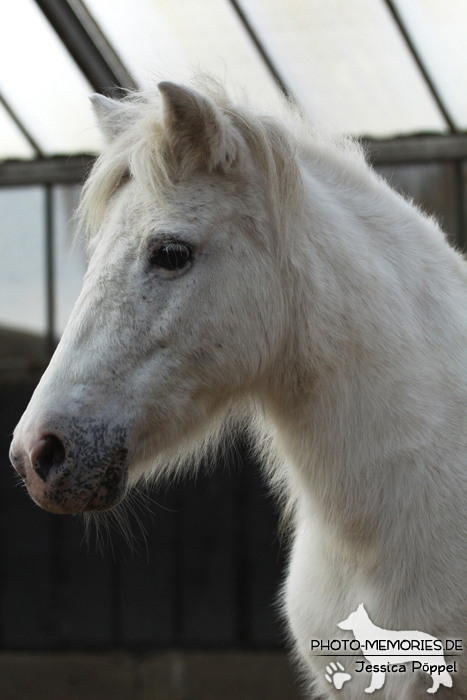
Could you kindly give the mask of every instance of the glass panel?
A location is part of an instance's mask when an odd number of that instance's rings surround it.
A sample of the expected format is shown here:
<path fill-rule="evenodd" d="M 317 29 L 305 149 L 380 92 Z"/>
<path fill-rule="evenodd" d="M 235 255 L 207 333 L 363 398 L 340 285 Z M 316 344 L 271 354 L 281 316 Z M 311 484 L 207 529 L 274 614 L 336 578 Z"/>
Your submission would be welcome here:
<path fill-rule="evenodd" d="M 4 3 L 0 23 L 0 90 L 18 117 L 46 154 L 97 152 L 100 142 L 87 97 L 92 90 L 34 0 L 14 0 L 14 2 Z"/>
<path fill-rule="evenodd" d="M 368 136 L 387 136 L 401 133 L 445 130 L 446 124 L 398 28 L 383 0 L 270 0 L 241 0 L 242 5 L 280 70 L 285 81 L 316 123 L 322 122 L 333 130 Z"/>
<path fill-rule="evenodd" d="M 55 186 L 53 191 L 54 223 L 55 293 L 56 297 L 55 310 L 56 315 L 55 322 L 55 328 L 58 338 L 63 332 L 75 302 L 80 292 L 86 267 L 84 249 L 79 239 L 75 237 L 75 228 L 72 218 L 78 203 L 80 186 Z"/>
<path fill-rule="evenodd" d="M 87 6 L 131 72 L 143 87 L 154 86 L 158 80 L 186 80 L 195 67 L 212 73 L 228 84 L 230 88 L 243 87 L 256 102 L 263 105 L 278 100 L 279 91 L 234 10 L 227 0 L 177 0 L 132 0 L 130 12 L 127 0 L 86 0 Z"/>
<path fill-rule="evenodd" d="M 467 130 L 467 44 L 466 40 L 467 18 L 467 4 L 465 0 L 451 0 L 444 2 L 437 0 L 393 0 L 402 19 L 428 71 L 458 128 Z"/>
<path fill-rule="evenodd" d="M 6 110 L 0 102 L 0 161 L 9 158 L 15 159 L 32 158 L 35 154 L 34 150 L 11 118 Z"/>
<path fill-rule="evenodd" d="M 46 332 L 45 241 L 45 193 L 42 187 L 0 188 L 0 269 L 0 356 L 29 355 L 43 354 L 42 338 Z"/>

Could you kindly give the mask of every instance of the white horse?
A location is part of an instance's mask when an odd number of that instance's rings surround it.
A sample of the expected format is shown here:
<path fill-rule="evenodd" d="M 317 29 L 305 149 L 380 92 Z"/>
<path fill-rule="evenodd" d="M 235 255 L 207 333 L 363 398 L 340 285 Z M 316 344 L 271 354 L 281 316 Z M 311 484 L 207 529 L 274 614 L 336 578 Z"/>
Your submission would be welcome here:
<path fill-rule="evenodd" d="M 352 677 L 339 689 L 325 678 L 328 659 L 311 650 L 311 640 L 350 639 L 337 625 L 362 602 L 376 625 L 391 630 L 417 629 L 441 639 L 467 637 L 467 265 L 449 245 L 437 225 L 392 190 L 369 168 L 356 145 L 330 143 L 311 134 L 297 116 L 286 123 L 258 115 L 252 109 L 232 104 L 218 87 L 203 93 L 164 81 L 156 94 L 138 95 L 119 103 L 97 95 L 92 102 L 108 144 L 86 184 L 80 210 L 87 232 L 89 264 L 82 291 L 59 346 L 15 432 L 10 456 L 36 503 L 59 514 L 112 508 L 139 479 L 180 470 L 223 434 L 222 427 L 233 418 L 248 419 L 278 493 L 286 496 L 293 543 L 283 597 L 285 613 L 298 656 L 317 690 L 329 698 L 360 699 L 371 674 L 353 672 L 354 659 L 337 654 L 332 661 Z M 427 675 L 392 673 L 378 692 L 378 698 L 404 700 L 426 697 Z M 458 657 L 453 689 L 441 688 L 437 698 L 467 698 L 467 672 L 464 657 Z"/>

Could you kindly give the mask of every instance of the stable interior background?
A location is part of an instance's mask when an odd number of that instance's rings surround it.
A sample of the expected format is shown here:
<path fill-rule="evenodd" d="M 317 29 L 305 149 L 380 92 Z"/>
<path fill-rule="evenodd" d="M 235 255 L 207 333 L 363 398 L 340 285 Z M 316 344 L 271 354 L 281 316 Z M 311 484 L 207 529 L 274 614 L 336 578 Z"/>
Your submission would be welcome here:
<path fill-rule="evenodd" d="M 285 658 L 286 636 L 277 605 L 277 595 L 284 573 L 288 545 L 278 528 L 279 516 L 258 465 L 241 439 L 209 470 L 192 480 L 149 492 L 146 507 L 134 499 L 129 519 L 134 542 L 132 548 L 118 532 L 85 541 L 82 518 L 54 516 L 37 508 L 18 485 L 7 458 L 11 434 L 61 335 L 81 285 L 85 263 L 72 218 L 83 179 L 101 145 L 86 97 L 97 91 L 119 98 L 128 89 L 153 86 L 158 79 L 186 80 L 194 65 L 213 73 L 241 97 L 243 90 L 264 109 L 275 109 L 284 95 L 299 103 L 312 122 L 332 131 L 362 138 L 374 167 L 398 189 L 439 220 L 452 244 L 464 251 L 466 230 L 467 91 L 466 6 L 463 0 L 319 0 L 132 0 L 131 5 L 121 0 L 17 0 L 0 7 L 0 457 L 0 697 L 4 700 L 52 698 L 173 698 L 201 700 L 213 697 L 290 700 L 300 692 Z"/>

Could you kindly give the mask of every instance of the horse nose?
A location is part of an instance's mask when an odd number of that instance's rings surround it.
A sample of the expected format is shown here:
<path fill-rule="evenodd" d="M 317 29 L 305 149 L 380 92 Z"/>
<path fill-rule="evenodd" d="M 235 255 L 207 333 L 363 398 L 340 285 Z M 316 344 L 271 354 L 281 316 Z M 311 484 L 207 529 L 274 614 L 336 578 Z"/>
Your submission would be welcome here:
<path fill-rule="evenodd" d="M 30 460 L 33 469 L 43 482 L 47 482 L 51 471 L 58 468 L 65 462 L 66 452 L 63 442 L 56 435 L 46 435 L 35 442 L 30 451 Z"/>

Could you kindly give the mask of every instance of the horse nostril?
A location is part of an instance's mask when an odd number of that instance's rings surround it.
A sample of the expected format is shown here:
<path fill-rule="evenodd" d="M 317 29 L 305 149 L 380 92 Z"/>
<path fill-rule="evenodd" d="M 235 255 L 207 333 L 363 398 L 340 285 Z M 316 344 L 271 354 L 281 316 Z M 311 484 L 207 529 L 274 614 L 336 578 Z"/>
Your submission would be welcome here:
<path fill-rule="evenodd" d="M 36 443 L 31 452 L 31 460 L 33 469 L 44 482 L 47 481 L 49 475 L 52 468 L 61 466 L 65 460 L 66 452 L 63 444 L 55 435 L 47 435 Z"/>

